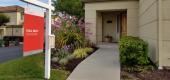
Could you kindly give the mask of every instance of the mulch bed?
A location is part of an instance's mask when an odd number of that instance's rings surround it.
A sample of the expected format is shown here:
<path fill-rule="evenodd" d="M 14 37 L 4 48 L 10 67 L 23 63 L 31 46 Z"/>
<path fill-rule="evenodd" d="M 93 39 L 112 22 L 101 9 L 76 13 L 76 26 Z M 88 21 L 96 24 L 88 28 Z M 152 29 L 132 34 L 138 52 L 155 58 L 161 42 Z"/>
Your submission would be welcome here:
<path fill-rule="evenodd" d="M 121 80 L 170 80 L 170 70 L 166 69 L 162 70 L 158 70 L 156 69 L 152 71 L 147 71 L 138 73 L 136 72 L 132 72 L 130 73 L 125 71 L 121 71 Z"/>
<path fill-rule="evenodd" d="M 59 69 L 64 68 L 64 70 L 66 70 L 70 72 L 71 72 L 76 68 L 78 64 L 82 62 L 83 60 L 87 58 L 86 56 L 86 58 L 80 59 L 74 59 L 69 61 L 68 64 L 64 65 L 66 66 L 61 66 L 60 64 L 55 62 L 51 62 L 52 64 L 52 68 L 55 69 Z M 88 53 L 88 56 L 89 56 L 93 53 L 99 48 L 95 47 L 93 49 L 95 50 L 91 53 Z"/>

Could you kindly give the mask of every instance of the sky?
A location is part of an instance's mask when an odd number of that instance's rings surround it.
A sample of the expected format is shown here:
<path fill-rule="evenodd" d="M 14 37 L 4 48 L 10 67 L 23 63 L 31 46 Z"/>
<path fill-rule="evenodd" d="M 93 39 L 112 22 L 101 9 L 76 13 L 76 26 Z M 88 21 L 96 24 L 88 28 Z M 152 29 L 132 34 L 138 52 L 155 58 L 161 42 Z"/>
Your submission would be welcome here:
<path fill-rule="evenodd" d="M 8 6 L 17 5 L 21 6 L 25 8 L 29 8 L 31 10 L 28 10 L 36 13 L 37 13 L 45 11 L 41 8 L 28 4 L 23 2 L 19 0 L 0 0 L 0 6 Z M 38 0 L 43 2 L 46 3 L 47 3 L 48 0 Z"/>
<path fill-rule="evenodd" d="M 0 6 L 4 6 L 17 5 L 21 5 L 19 6 L 27 5 L 19 0 L 0 0 Z M 48 1 L 46 0 L 38 0 L 46 3 Z"/>

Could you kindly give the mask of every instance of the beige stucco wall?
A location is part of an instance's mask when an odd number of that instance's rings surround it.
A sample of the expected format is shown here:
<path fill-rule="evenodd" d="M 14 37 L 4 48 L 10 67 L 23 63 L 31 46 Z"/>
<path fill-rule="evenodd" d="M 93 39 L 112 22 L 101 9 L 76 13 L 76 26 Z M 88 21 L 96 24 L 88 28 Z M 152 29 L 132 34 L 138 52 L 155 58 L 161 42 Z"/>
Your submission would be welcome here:
<path fill-rule="evenodd" d="M 98 43 L 103 41 L 103 31 L 102 33 L 103 29 L 102 31 L 103 27 L 103 22 L 102 18 L 103 20 L 102 13 L 101 12 L 97 12 L 97 18 L 96 25 L 97 23 L 96 27 L 97 25 L 96 31 L 97 29 L 96 33 L 97 32 L 96 36 L 97 40 Z"/>
<path fill-rule="evenodd" d="M 139 8 L 138 1 L 112 1 L 108 2 L 88 3 L 85 4 L 85 18 L 86 26 L 85 30 L 86 34 L 86 38 L 87 38 L 92 41 L 92 42 L 97 43 L 97 36 L 103 35 L 99 32 L 102 30 L 97 28 L 101 28 L 101 26 L 99 22 L 101 22 L 100 20 L 97 25 L 97 22 L 99 18 L 101 18 L 99 13 L 96 12 L 99 11 L 112 11 L 123 10 L 127 10 L 127 35 L 132 36 L 138 36 L 139 29 L 138 28 L 139 23 L 138 19 L 139 21 L 138 14 Z M 100 36 L 99 38 L 101 38 Z"/>
<path fill-rule="evenodd" d="M 21 16 L 24 16 L 20 13 L 22 12 L 5 12 L 7 13 L 2 13 L 6 15 L 10 18 L 10 22 L 6 24 L 9 25 L 21 25 L 19 24 L 23 23 L 23 19 L 21 19 Z"/>
<path fill-rule="evenodd" d="M 20 12 L 5 12 L 7 13 L 2 13 L 4 14 L 10 18 L 10 22 L 9 22 L 5 25 L 23 25 L 24 20 L 24 17 L 22 16 L 25 16 Z M 23 28 L 9 28 L 3 27 L 3 31 L 0 33 L 1 37 L 1 39 L 5 36 L 23 36 L 24 32 L 23 33 Z M 22 17 L 23 17 L 22 19 L 21 17 Z"/>
<path fill-rule="evenodd" d="M 24 32 L 23 28 L 6 28 L 5 31 L 5 35 L 3 36 L 24 36 Z"/>
<path fill-rule="evenodd" d="M 153 62 L 158 63 L 158 58 L 159 60 L 158 55 L 158 1 L 156 0 L 140 0 L 139 5 L 140 5 L 139 12 L 139 34 L 140 38 L 141 38 L 148 42 L 149 44 L 149 56 Z"/>
<path fill-rule="evenodd" d="M 163 1 L 162 4 L 162 13 L 163 17 L 162 15 L 163 19 L 163 23 L 162 21 L 163 25 L 162 29 L 163 31 L 162 32 L 164 33 L 162 34 L 163 36 L 162 35 L 163 41 L 163 54 L 161 60 L 162 58 L 162 62 L 163 64 L 161 65 L 166 66 L 170 66 L 170 0 L 161 0 Z"/>

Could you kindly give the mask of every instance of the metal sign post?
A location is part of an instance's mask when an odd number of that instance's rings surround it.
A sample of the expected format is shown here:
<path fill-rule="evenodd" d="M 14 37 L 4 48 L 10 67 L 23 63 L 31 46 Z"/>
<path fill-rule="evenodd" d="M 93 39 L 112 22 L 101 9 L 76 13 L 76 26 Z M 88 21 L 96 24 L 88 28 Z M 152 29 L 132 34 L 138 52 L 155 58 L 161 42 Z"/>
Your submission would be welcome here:
<path fill-rule="evenodd" d="M 22 1 L 36 6 L 44 8 L 47 10 L 46 13 L 46 26 L 45 41 L 45 79 L 50 79 L 50 75 L 51 65 L 51 48 L 49 44 L 50 44 L 50 40 L 49 39 L 51 38 L 49 38 L 51 35 L 51 18 L 52 10 L 54 10 L 54 7 L 51 6 L 51 0 L 48 0 L 48 4 L 46 4 L 37 0 L 20 0 Z"/>
<path fill-rule="evenodd" d="M 46 39 L 45 44 L 46 42 L 45 49 L 45 77 L 46 79 L 50 79 L 51 67 L 51 49 L 49 45 L 50 44 L 49 41 L 49 37 L 51 34 L 51 8 L 49 8 L 48 10 L 47 8 L 46 17 Z M 48 4 L 51 5 L 51 0 L 48 0 Z"/>

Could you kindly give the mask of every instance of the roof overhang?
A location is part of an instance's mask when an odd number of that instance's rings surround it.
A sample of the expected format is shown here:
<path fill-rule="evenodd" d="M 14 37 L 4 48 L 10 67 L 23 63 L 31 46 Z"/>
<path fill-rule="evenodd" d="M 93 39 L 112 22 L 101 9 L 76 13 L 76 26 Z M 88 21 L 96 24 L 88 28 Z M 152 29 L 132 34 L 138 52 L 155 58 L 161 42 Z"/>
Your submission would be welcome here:
<path fill-rule="evenodd" d="M 24 10 L 24 8 L 16 5 L 12 6 L 0 6 L 0 13 L 11 12 L 23 12 Z"/>
<path fill-rule="evenodd" d="M 140 1 L 138 0 L 82 0 L 82 2 L 87 3 L 99 2 L 103 2 L 112 1 Z"/>

